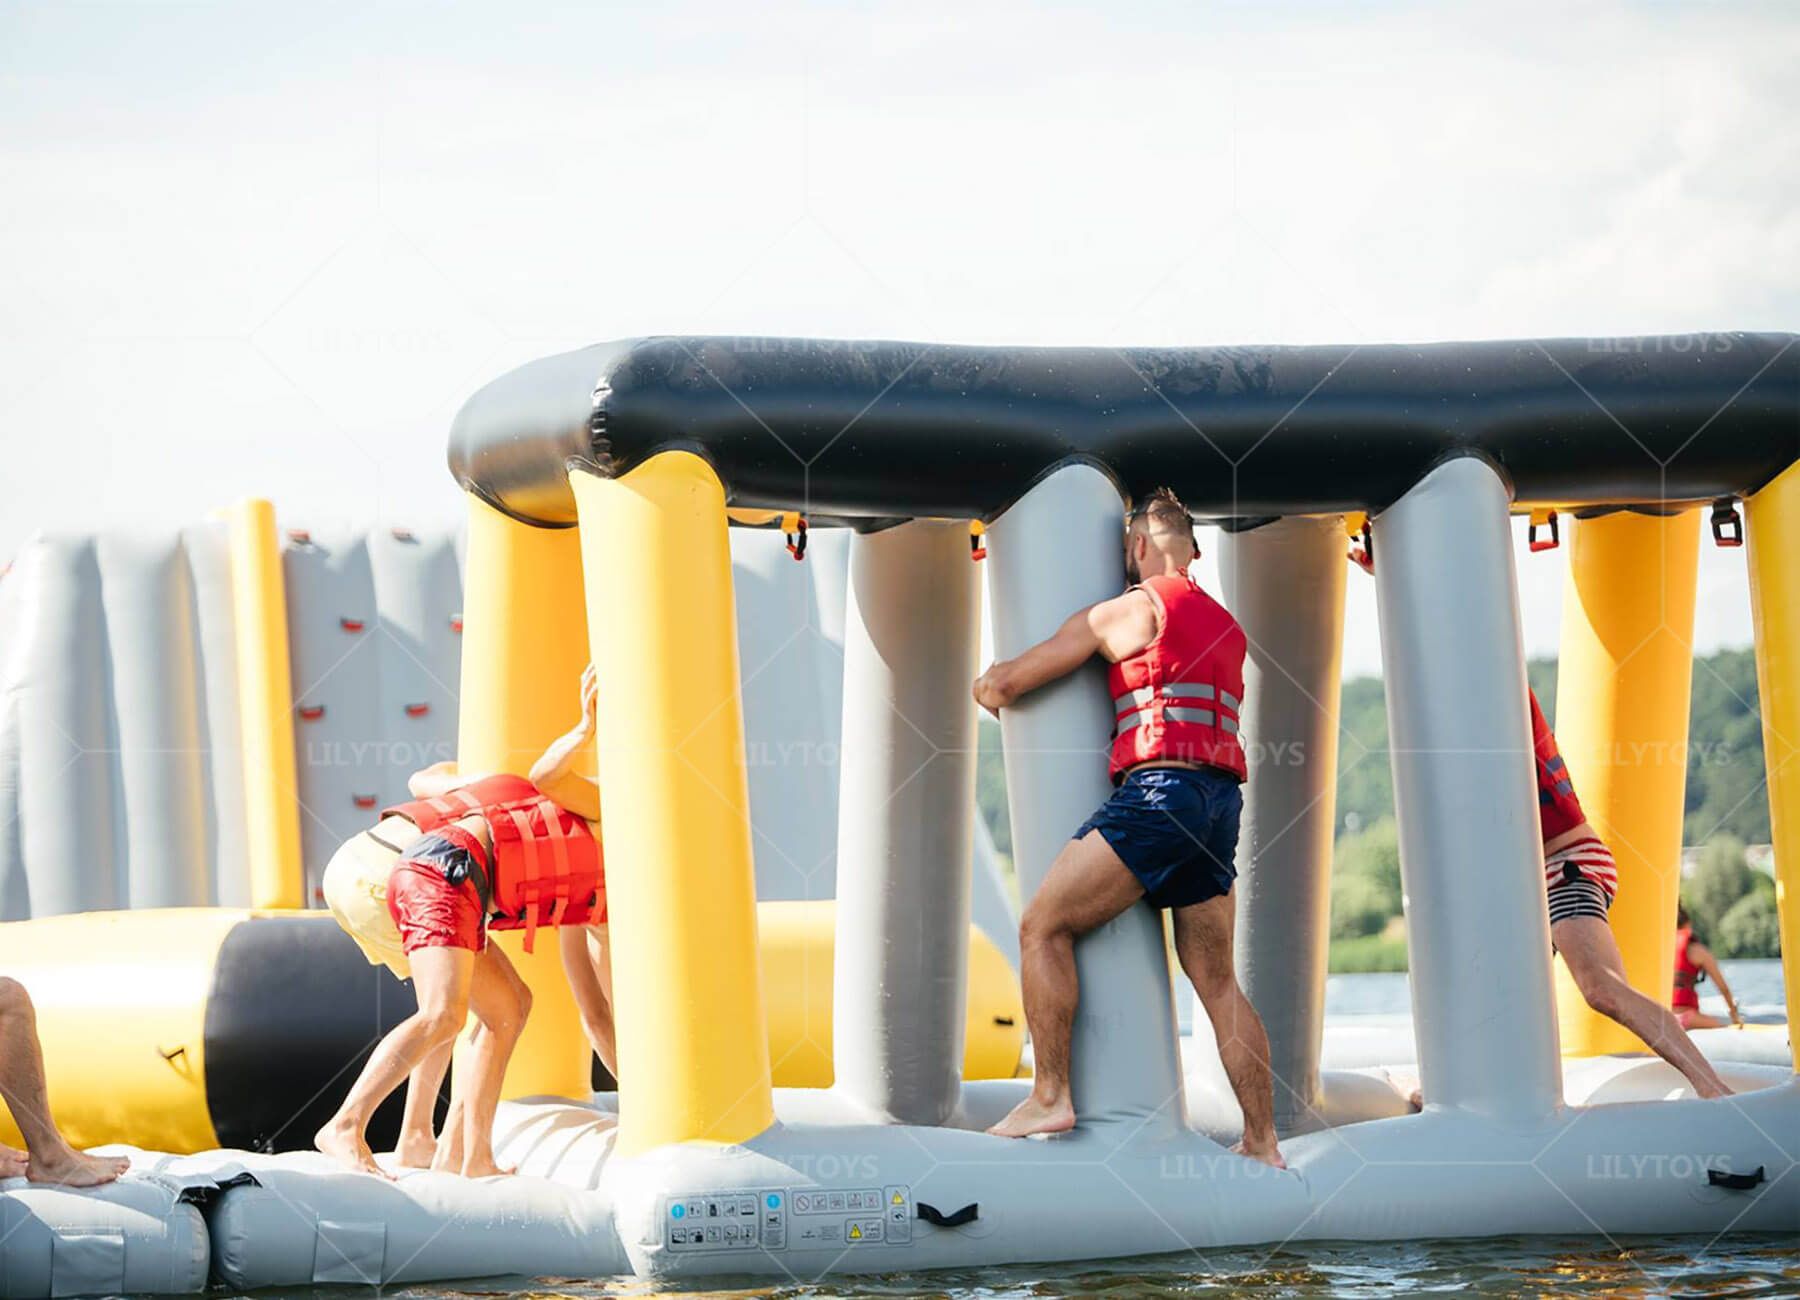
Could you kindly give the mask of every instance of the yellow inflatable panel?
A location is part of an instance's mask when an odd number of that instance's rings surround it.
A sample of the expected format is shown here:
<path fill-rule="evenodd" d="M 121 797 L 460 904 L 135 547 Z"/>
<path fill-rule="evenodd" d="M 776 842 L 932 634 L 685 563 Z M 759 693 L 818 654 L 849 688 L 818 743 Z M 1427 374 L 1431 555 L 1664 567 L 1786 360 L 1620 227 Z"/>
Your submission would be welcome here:
<path fill-rule="evenodd" d="M 1609 918 L 1632 986 L 1659 1000 L 1668 999 L 1672 977 L 1686 770 L 1699 535 L 1696 511 L 1665 517 L 1622 512 L 1575 522 L 1565 592 L 1554 730 L 1585 814 L 1615 855 L 1621 886 Z M 1563 1052 L 1588 1055 L 1647 1050 L 1630 1031 L 1590 1010 L 1563 965 L 1557 963 L 1557 1002 Z"/>
<path fill-rule="evenodd" d="M 769 1012 L 769 1044 L 775 1086 L 825 1088 L 833 1085 L 833 967 L 835 948 L 835 903 L 824 901 L 762 902 L 758 908 L 761 968 Z M 968 1079 L 1012 1078 L 1020 1064 L 1026 1026 L 1018 982 L 1004 955 L 981 930 L 971 927 L 963 1076 Z"/>
<path fill-rule="evenodd" d="M 688 1140 L 738 1142 L 757 1135 L 773 1122 L 766 1014 L 756 958 L 757 930 L 732 575 L 723 487 L 708 464 L 689 452 L 665 452 L 614 481 L 579 471 L 571 473 L 585 562 L 591 643 L 599 683 L 597 726 L 622 1091 L 619 1148 L 625 1155 Z"/>
<path fill-rule="evenodd" d="M 285 590 L 273 505 L 264 499 L 245 499 L 228 511 L 230 566 L 244 782 L 251 902 L 259 908 L 297 908 L 305 906 L 299 821 L 289 642 Z"/>
<path fill-rule="evenodd" d="M 1784 965 L 1785 998 L 1791 1021 L 1800 1004 L 1800 466 L 1793 466 L 1750 498 L 1747 504 L 1747 532 L 1759 691 L 1776 871 L 1778 922 Z M 1791 1040 L 1796 1071 L 1800 1071 L 1800 1037 Z"/>
<path fill-rule="evenodd" d="M 206 1016 L 221 944 L 248 914 L 226 909 L 178 909 L 65 915 L 0 925 L 0 953 L 4 953 L 5 973 L 24 984 L 35 1005 L 53 1118 L 77 1148 L 122 1141 L 153 1149 L 188 1153 L 220 1146 L 208 1103 Z M 0 1139 L 19 1146 L 20 1133 L 0 1103 Z"/>
<path fill-rule="evenodd" d="M 579 715 L 579 682 L 589 657 L 579 538 L 573 529 L 537 528 L 521 524 L 470 495 L 458 744 L 459 770 L 472 775 L 505 771 L 523 776 L 548 744 L 575 724 Z M 555 935 L 540 935 L 533 954 L 524 953 L 522 931 L 493 935 L 533 992 L 533 1010 L 505 1078 L 502 1096 L 558 1095 L 582 1099 L 590 1092 L 589 1049 L 563 972 Z"/>

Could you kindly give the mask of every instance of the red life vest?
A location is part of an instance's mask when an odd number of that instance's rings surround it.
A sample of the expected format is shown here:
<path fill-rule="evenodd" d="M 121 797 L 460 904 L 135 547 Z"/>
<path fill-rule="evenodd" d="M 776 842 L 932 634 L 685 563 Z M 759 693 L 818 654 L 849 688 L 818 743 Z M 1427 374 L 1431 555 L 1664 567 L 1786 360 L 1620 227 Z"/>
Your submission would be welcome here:
<path fill-rule="evenodd" d="M 1586 818 L 1575 792 L 1565 762 L 1558 749 L 1556 740 L 1534 693 L 1528 690 L 1532 720 L 1542 837 L 1546 843 L 1585 822 Z"/>
<path fill-rule="evenodd" d="M 584 820 L 543 795 L 529 780 L 503 773 L 474 781 L 441 797 L 405 803 L 384 809 L 381 816 L 405 816 L 426 835 L 471 813 L 485 818 L 494 850 L 494 861 L 488 868 L 489 927 L 496 930 L 525 929 L 525 951 L 532 951 L 538 926 L 582 925 L 606 918 L 602 848 Z"/>
<path fill-rule="evenodd" d="M 1678 930 L 1675 952 L 1675 969 L 1671 1005 L 1673 1009 L 1699 1009 L 1697 986 L 1705 977 L 1700 968 L 1690 960 L 1688 950 L 1692 937 L 1691 928 L 1685 927 Z"/>
<path fill-rule="evenodd" d="M 1164 575 L 1145 580 L 1134 589 L 1147 592 L 1157 609 L 1159 632 L 1149 645 L 1137 654 L 1110 666 L 1108 677 L 1116 717 L 1109 769 L 1116 784 L 1129 767 L 1160 761 L 1193 763 L 1219 768 L 1243 782 L 1248 768 L 1238 734 L 1247 641 L 1242 629 L 1228 611 L 1185 575 Z"/>

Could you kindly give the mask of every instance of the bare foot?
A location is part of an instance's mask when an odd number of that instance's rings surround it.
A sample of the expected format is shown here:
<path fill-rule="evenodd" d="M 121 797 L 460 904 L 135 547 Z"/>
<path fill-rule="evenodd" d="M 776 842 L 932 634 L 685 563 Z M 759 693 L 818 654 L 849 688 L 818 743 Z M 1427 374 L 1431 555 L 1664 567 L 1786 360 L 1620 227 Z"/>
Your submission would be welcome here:
<path fill-rule="evenodd" d="M 29 1158 L 27 1153 L 0 1143 L 0 1179 L 26 1176 L 29 1165 Z"/>
<path fill-rule="evenodd" d="M 1721 1082 L 1716 1088 L 1710 1085 L 1704 1089 L 1696 1089 L 1698 1095 L 1703 1099 L 1716 1099 L 1735 1095 L 1732 1089 Z"/>
<path fill-rule="evenodd" d="M 314 1142 L 315 1148 L 353 1171 L 369 1173 L 385 1179 L 392 1177 L 379 1167 L 359 1127 L 352 1122 L 336 1117 L 316 1133 Z"/>
<path fill-rule="evenodd" d="M 26 1176 L 30 1181 L 73 1187 L 95 1187 L 114 1181 L 129 1169 L 129 1158 L 91 1156 L 66 1147 L 62 1151 L 30 1156 Z"/>
<path fill-rule="evenodd" d="M 1072 1104 L 1066 1099 L 1051 1103 L 1040 1102 L 1033 1093 L 1020 1103 L 1000 1122 L 987 1130 L 990 1135 L 1012 1138 L 1020 1138 L 1038 1134 L 1049 1134 L 1069 1131 L 1074 1127 L 1076 1119 Z"/>
<path fill-rule="evenodd" d="M 394 1160 L 399 1167 L 407 1169 L 428 1169 L 433 1167 L 438 1147 L 436 1137 L 431 1135 L 404 1134 L 394 1150 Z"/>
<path fill-rule="evenodd" d="M 1232 1149 L 1235 1154 L 1264 1163 L 1276 1169 L 1285 1170 L 1287 1166 L 1272 1135 L 1269 1139 L 1251 1146 L 1247 1139 L 1239 1141 Z"/>
<path fill-rule="evenodd" d="M 516 1171 L 513 1169 L 500 1167 L 490 1153 L 482 1157 L 472 1157 L 464 1162 L 461 1172 L 465 1178 L 482 1178 L 513 1175 Z"/>

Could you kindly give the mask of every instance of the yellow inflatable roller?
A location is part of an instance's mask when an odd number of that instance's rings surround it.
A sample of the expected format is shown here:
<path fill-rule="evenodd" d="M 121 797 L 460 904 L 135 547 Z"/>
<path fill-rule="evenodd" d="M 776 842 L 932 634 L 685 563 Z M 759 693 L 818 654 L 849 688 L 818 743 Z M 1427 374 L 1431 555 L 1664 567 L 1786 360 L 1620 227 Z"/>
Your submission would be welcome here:
<path fill-rule="evenodd" d="M 326 913 L 196 908 L 91 913 L 0 924 L 7 973 L 25 984 L 36 1005 L 54 1117 L 73 1142 L 82 1147 L 118 1141 L 179 1154 L 223 1147 L 280 1151 L 307 1147 L 380 1035 L 414 1010 L 412 991 L 384 968 L 372 967 Z M 831 1085 L 834 904 L 826 902 L 766 902 L 759 906 L 760 956 L 769 1005 L 770 1051 L 777 1086 L 822 1087 Z M 971 934 L 965 1077 L 1010 1078 L 1020 1061 L 1024 1022 L 1017 981 L 1005 958 L 979 930 Z M 397 1096 L 377 1116 L 370 1135 L 378 1149 L 392 1142 L 400 1116 Z M 21 1142 L 10 1115 L 0 1105 L 0 1141 Z"/>

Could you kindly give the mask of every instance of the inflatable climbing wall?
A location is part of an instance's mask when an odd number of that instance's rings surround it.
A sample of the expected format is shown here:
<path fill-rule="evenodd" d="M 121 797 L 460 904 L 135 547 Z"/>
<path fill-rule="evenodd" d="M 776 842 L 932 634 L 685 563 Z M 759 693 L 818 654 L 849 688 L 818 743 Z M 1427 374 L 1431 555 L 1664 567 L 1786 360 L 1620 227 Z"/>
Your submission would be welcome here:
<path fill-rule="evenodd" d="M 229 526 L 218 520 L 166 532 L 44 534 L 28 542 L 0 582 L 0 921 L 127 908 L 251 904 L 245 772 Z M 455 757 L 462 636 L 462 533 L 451 528 L 314 529 L 285 522 L 277 537 L 285 629 L 304 906 L 318 906 L 321 872 L 338 845 L 406 794 L 406 777 L 421 766 Z M 835 896 L 849 532 L 821 529 L 803 563 L 795 563 L 777 532 L 741 529 L 732 538 L 758 896 L 769 901 L 822 900 Z M 973 835 L 973 914 L 978 925 L 1016 964 L 1017 931 L 984 827 Z"/>

